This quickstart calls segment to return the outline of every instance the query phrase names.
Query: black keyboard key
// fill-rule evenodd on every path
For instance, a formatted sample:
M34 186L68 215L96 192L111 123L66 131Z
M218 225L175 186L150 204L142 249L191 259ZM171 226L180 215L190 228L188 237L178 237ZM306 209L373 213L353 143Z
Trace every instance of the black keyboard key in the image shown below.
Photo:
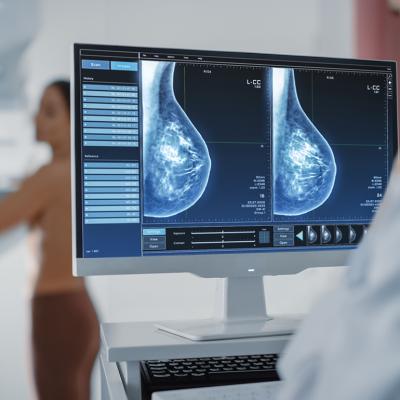
M170 374L154 374L152 377L153 381L156 383L165 383L170 381L172 377L172 375Z
M188 374L190 374L194 371L191 369L183 369L182 372Z
M191 376L193 382L202 382L206 376L204 373L192 373Z
M175 382L180 383L184 383L188 381L189 375L184 373L176 373L178 374L174 374L174 378Z

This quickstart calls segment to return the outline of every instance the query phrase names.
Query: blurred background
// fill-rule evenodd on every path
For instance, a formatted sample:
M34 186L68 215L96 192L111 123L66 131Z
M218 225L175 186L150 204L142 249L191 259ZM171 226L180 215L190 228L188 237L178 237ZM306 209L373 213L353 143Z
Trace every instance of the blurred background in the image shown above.
M77 42L180 48L207 49L339 57L355 57L392 59L400 55L400 17L394 10L400 8L399 1L373 0L302 0L253 0L241 1L219 0L0 0L0 196L16 187L21 178L32 173L49 158L49 149L35 143L32 120L43 88L50 80L69 77L71 44ZM188 275L171 274L163 276L98 277L89 279L88 284L102 321L148 320L210 317L213 310L216 281ZM29 303L28 276L37 261L30 251L31 238L26 227L22 226L0 236L0 352L1 356L0 399L33 399L30 371L29 338ZM340 277L341 269L311 269L295 276L265 278L269 312L275 314L307 312L321 295L333 287ZM95 373L93 398L98 398L98 383Z

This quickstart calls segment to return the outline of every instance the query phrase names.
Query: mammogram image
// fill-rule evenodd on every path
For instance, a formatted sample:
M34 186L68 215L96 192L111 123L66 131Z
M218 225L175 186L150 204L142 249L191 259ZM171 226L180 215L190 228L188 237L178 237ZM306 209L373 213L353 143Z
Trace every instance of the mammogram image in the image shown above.
M202 196L208 183L211 167L211 161L207 146L200 133L189 119L175 97L173 85L173 81L175 66L175 62L165 62L143 61L142 66L143 133L144 188L144 216L163 218L173 216L186 210L195 204Z
M273 157L274 201L274 215L296 216L307 213L321 206L329 197L334 186L337 170L334 155L330 146L323 136L314 125L303 110L298 99L293 68L272 68L273 104Z

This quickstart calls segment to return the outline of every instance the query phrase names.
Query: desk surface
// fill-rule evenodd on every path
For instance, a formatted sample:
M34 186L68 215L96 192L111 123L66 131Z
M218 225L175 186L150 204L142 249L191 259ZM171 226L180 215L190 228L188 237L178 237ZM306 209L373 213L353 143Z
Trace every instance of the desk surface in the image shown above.
M239 355L259 354L263 352L270 353L281 353L290 338L290 335L273 336L253 338L207 341L194 341L161 331L154 326L155 322L124 322L120 323L103 323L101 326L101 334L103 349L109 362L135 361L157 359L201 357Z

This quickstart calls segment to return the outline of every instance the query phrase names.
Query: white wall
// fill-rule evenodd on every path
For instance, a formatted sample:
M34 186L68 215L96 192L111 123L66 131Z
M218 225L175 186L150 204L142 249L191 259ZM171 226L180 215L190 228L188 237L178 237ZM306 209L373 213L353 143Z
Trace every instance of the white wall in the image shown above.
M352 5L350 0L302 0L251 0L243 1L221 0L42 0L42 15L41 28L27 56L26 66L29 70L28 92L30 100L29 113L34 111L43 86L52 79L69 75L70 44L75 41L145 46L254 51L276 53L339 56L348 57L352 55ZM162 276L99 277L90 279L90 286L103 319L110 321L141 319L167 319L210 316L213 310L215 281L201 279L193 276L175 274ZM26 244L22 239L7 251L2 250L0 236L0 303L1 331L0 352L2 356L0 380L0 398L15 399L30 398L26 355L28 348L27 298L23 296L26 265L29 256ZM309 270L297 276L267 278L268 307L272 313L306 312L319 295L330 288L339 275L338 270ZM3 119L3 128L18 135L14 128ZM0 172L7 162L0 157Z

